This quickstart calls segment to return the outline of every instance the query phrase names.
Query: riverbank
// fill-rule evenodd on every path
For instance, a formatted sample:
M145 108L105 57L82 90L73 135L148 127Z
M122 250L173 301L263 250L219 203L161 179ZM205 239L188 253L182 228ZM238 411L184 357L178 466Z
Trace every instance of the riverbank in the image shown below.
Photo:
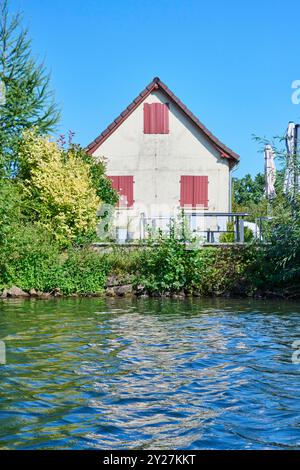
M46 299L56 297L98 296L103 297L170 297L175 298L198 297L223 297L278 298L291 299L300 298L300 285L297 272L294 268L290 277L286 276L284 270L274 259L269 247L256 244L237 246L194 248L173 237L158 239L134 250L127 250L123 247L116 246L108 253L99 253L90 247L80 248L72 246L62 251L55 246L47 243L32 243L32 238L23 240L22 245L0 254L1 265L0 276L0 295L1 299L20 298Z
M63 294L59 288L55 289L50 292L43 292L32 289L25 291L17 286L13 286L0 292L0 299L4 300L17 299L40 300L48 300L62 298L85 298L89 297L106 298L168 298L175 299L198 298L245 298L257 300L262 299L272 299L295 300L300 299L300 294L299 290L289 289L257 291L252 293L238 293L232 292L216 293L208 295L202 294L198 291L181 291L173 292L169 291L161 292L148 292L143 289L136 289L132 283L124 283L116 277L110 277L103 291L101 292L92 292Z

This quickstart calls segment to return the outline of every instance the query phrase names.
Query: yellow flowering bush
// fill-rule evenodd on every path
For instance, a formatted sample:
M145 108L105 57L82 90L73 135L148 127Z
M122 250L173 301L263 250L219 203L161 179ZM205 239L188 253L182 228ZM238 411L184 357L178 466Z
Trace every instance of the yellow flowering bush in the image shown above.
M77 157L76 153L71 152L67 154L54 142L47 137L38 136L33 130L24 132L19 152L21 183L23 190L25 205L25 210L32 220L39 222L59 240L63 243L87 236L92 232L95 233L97 218L97 211L100 205L100 201L92 182L89 164Z

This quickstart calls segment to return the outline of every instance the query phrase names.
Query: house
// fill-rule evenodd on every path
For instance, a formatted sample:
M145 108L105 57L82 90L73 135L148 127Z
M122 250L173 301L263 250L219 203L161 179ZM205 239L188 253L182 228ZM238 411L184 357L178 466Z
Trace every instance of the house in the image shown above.
M87 152L97 158L105 157L107 161L107 173L121 197L116 211L116 221L117 231L133 238L144 237L145 222L167 229L168 221L183 209L188 214L195 215L230 212L231 206L231 171L239 160L239 156L215 137L157 76L132 102L87 148ZM213 217L206 218L206 230L208 225L220 227L220 221Z

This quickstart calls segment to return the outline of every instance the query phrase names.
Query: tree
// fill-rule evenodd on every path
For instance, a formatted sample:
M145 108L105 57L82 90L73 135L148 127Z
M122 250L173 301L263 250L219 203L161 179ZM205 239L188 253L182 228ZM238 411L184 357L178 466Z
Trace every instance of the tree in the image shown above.
M48 137L37 135L32 129L23 133L23 138L19 146L20 176L20 184L23 194L23 211L28 220L39 223L59 241L63 244L87 240L95 235L97 220L97 212L101 202L96 192L91 176L90 165L82 160L75 152L66 155L56 142L51 141Z
M255 222L256 218L266 216L269 212L270 203L265 196L265 178L263 173L259 173L254 177L248 174L241 178L234 178L233 183L234 192L233 193L233 210L237 212L246 212L250 214L249 220L250 219ZM272 202L272 213L280 212L283 205L285 205L285 198L283 194L283 185L284 171L280 169L281 170L277 170L275 186L276 192L276 196Z
M0 154L2 158L2 163L8 172L16 171L17 157L17 147L24 130L34 126L37 132L44 134L54 129L59 120L59 111L53 100L53 95L49 88L49 76L46 71L43 63L38 63L32 58L31 44L27 29L22 28L20 14L9 16L8 0L0 0L0 81L2 90L0 108Z
M23 223L22 216L21 205L21 201L19 189L15 181L10 179L0 178L0 241L0 245L6 238L11 229L14 224L18 225Z
M265 179L263 173L258 173L253 179L250 174L246 174L242 179L234 178L233 182L234 192L234 202L239 205L246 205L249 203L253 203L257 204L261 201L264 195Z
M96 191L97 196L99 197L102 202L108 205L115 206L119 199L118 193L112 187L110 179L106 177L105 172L106 168L105 164L105 160L101 159L96 159L95 157L88 154L86 152L81 146L77 144L73 144L71 139L74 134L69 130L69 147L65 149L64 144L62 147L66 159L68 159L70 156L82 159L82 161L89 165L92 183ZM64 142L65 136L61 136Z

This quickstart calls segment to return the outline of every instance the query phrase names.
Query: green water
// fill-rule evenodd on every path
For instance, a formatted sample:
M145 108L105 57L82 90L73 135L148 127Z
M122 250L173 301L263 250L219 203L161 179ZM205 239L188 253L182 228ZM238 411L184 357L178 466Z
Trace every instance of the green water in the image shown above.
M293 342L300 339L300 303L294 303L209 299L171 300L82 299L78 300L22 301L4 301L0 303L0 339L6 344L6 365L0 365L0 449L82 449L86 448L113 449L300 449L300 426L299 409L300 387L300 364L292 362Z

